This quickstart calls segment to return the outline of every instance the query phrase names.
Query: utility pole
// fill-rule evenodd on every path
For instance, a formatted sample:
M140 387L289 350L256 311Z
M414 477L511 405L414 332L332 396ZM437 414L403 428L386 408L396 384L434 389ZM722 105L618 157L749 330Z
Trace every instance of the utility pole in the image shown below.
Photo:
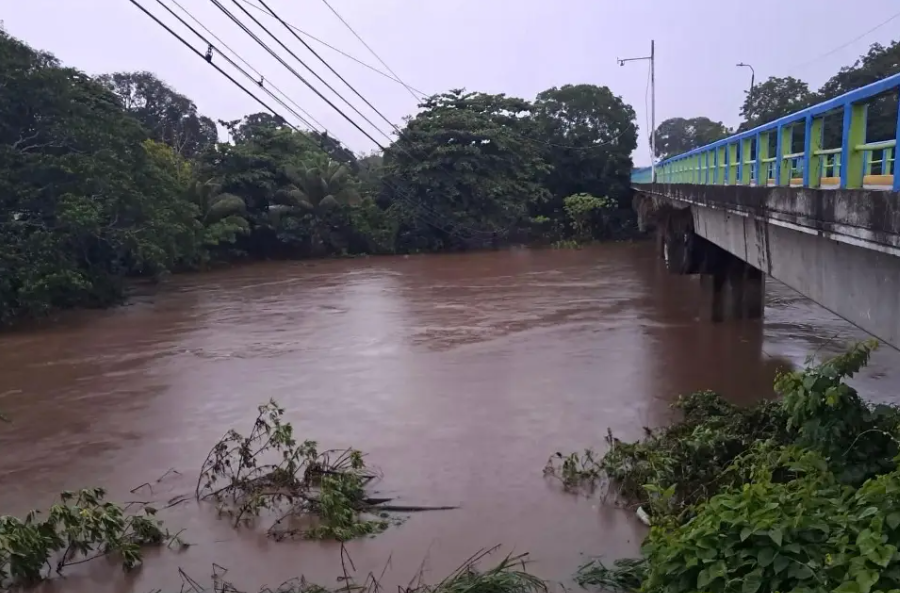
M748 95L748 104L750 108L746 114L748 122L751 122L751 114L753 106L753 96L755 81L755 71L751 65L746 63L741 62L736 65L736 67L745 67L751 69L751 78L750 87Z
M651 39L650 55L642 57L617 59L620 66L624 66L626 62L646 60L650 60L651 109L651 120L649 133L650 135L651 159L651 182L656 183L656 153L655 130L655 41Z

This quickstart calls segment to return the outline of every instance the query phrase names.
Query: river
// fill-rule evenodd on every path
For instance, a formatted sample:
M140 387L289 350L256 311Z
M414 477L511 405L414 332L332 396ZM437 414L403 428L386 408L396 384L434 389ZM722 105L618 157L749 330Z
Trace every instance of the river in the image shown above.
M565 581L586 555L633 555L645 531L629 512L563 493L540 472L549 454L601 445L608 426L619 438L639 438L643 426L659 426L673 418L669 405L679 393L712 388L741 403L769 396L776 369L802 364L809 352L834 353L864 334L779 283L769 281L764 322L708 323L701 314L702 297L697 279L669 275L648 244L607 244L584 250L515 250L483 253L254 264L222 271L174 277L155 291L136 294L125 307L74 313L49 326L0 334L0 407L14 422L0 427L0 512L14 514L51 503L58 491L102 484L114 500L165 499L192 492L199 466L211 446L230 427L248 431L257 405L273 397L283 405L300 438L313 438L326 447L357 447L385 474L377 488L400 504L459 505L459 510L415 514L380 536L349 543L347 549L360 575L387 567L385 584L406 582L422 567L427 578L440 578L478 549L502 543L502 551L531 552L535 574ZM210 508L192 502L169 509L162 518L193 545L185 551L151 551L142 570L127 575L103 561L81 565L46 590L80 592L179 590L178 568L207 583L214 563L229 568L228 578L252 590L301 574L329 586L341 572L339 546L329 542L272 542L255 531L235 531ZM900 385L900 355L884 346L855 384L871 400L890 401ZM130 494L131 489L148 481L153 487Z

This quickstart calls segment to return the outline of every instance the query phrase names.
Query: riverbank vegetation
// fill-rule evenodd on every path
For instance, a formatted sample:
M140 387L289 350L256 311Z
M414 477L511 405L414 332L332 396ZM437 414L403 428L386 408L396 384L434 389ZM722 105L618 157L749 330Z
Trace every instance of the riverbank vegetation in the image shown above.
M398 587L398 593L547 593L550 588L547 582L527 572L528 554L508 555L489 568L483 570L480 566L497 548L479 551L446 577L435 584L428 584L421 569L406 585ZM383 590L382 575L368 574L361 581L352 572L353 562L342 547L341 554L345 573L338 578L342 585L335 587L326 587L308 582L302 577L289 580L273 588L264 586L257 593L376 593ZM227 580L227 572L216 567L211 584L207 585L196 580L181 570L182 585L181 593L251 593L237 587Z
M581 568L578 577L583 586L645 592L810 591L870 592L900 590L900 446L900 411L894 406L866 404L846 382L867 363L875 343L854 345L847 353L800 371L780 373L774 386L781 398L741 410L709 392L696 393L678 401L684 420L633 443L622 443L610 435L605 455L553 456L546 471L572 490L600 483L607 491L606 496L631 509L642 508L649 514L652 527L642 547L642 559L620 561L609 567L597 560Z
M326 133L298 131L273 114L255 113L234 121L216 121L199 113L193 102L147 71L91 76L61 64L56 58L0 32L0 71L6 92L0 111L0 326L72 307L103 307L121 300L127 277L161 278L169 273L239 260L422 252L483 248L512 243L597 239L624 236L635 230L629 197L630 155L636 145L635 111L605 86L569 85L540 92L534 101L457 89L426 98L383 152L358 156Z

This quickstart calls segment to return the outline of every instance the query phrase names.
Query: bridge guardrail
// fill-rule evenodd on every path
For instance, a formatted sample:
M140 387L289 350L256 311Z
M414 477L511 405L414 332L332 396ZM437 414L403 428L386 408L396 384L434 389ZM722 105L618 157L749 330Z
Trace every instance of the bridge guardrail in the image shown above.
M830 189L870 189L900 192L900 175L896 174L897 145L900 138L900 108L896 116L896 130L893 139L874 142L866 142L867 105L880 96L900 92L900 73L886 78L768 123L657 163L656 168L656 183L670 183L785 186ZM842 112L841 147L823 147L825 116ZM635 185L652 183L651 167L633 169L631 180ZM795 128L803 126L804 151L791 153ZM769 154L774 133L774 154Z

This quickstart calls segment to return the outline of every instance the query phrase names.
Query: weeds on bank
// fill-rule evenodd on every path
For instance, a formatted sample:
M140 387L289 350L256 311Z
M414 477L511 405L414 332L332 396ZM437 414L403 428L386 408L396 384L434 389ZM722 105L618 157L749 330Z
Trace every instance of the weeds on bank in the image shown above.
M597 560L581 567L577 576L582 585L611 590L673 593L741 591L745 593L785 591L859 593L900 590L900 477L897 435L900 431L900 413L894 406L868 406L845 381L866 364L876 343L868 342L854 346L847 353L800 371L779 373L775 386L782 400L762 403L747 409L736 408L710 392L694 393L678 401L685 418L669 428L651 432L638 443L623 443L610 437L607 453L580 475L608 479L619 503L644 506L651 513L653 526L642 548L642 559L615 562L610 568ZM557 461L553 474L566 476L566 468Z
M104 489L96 488L72 492L62 492L59 503L52 505L43 520L39 511L30 511L23 520L9 516L0 516L0 589L24 585L32 585L50 576L53 572L61 573L66 567L90 561L103 556L112 556L120 560L126 570L141 564L141 547L169 543L181 543L176 536L170 535L156 518L156 509L143 505L137 513L130 513L123 507L104 500Z
M506 557L491 568L484 570L478 568L479 563L493 552L495 548L477 553L437 584L426 584L421 570L407 586L398 587L398 593L546 593L548 589L546 582L526 572L527 554ZM291 579L273 588L264 586L258 593L377 593L383 589L380 578L371 573L360 582L349 572L345 564L344 575L340 578L341 586L329 588L307 582L304 578ZM226 572L217 567L217 572L213 576L213 584L206 587L182 571L182 593L247 593L226 580ZM342 548L342 559L346 558L346 553Z
M269 534L278 539L289 537L347 540L384 531L391 523L383 516L373 520L364 516L368 512L380 512L366 496L364 486L378 475L365 465L362 453L354 449L319 451L316 441L297 441L291 424L283 420L284 410L273 401L260 406L250 433L245 436L231 429L211 450L202 466L195 492L198 499L214 501L220 514L229 517L236 526L249 524L266 511L274 512L275 520L269 529Z

